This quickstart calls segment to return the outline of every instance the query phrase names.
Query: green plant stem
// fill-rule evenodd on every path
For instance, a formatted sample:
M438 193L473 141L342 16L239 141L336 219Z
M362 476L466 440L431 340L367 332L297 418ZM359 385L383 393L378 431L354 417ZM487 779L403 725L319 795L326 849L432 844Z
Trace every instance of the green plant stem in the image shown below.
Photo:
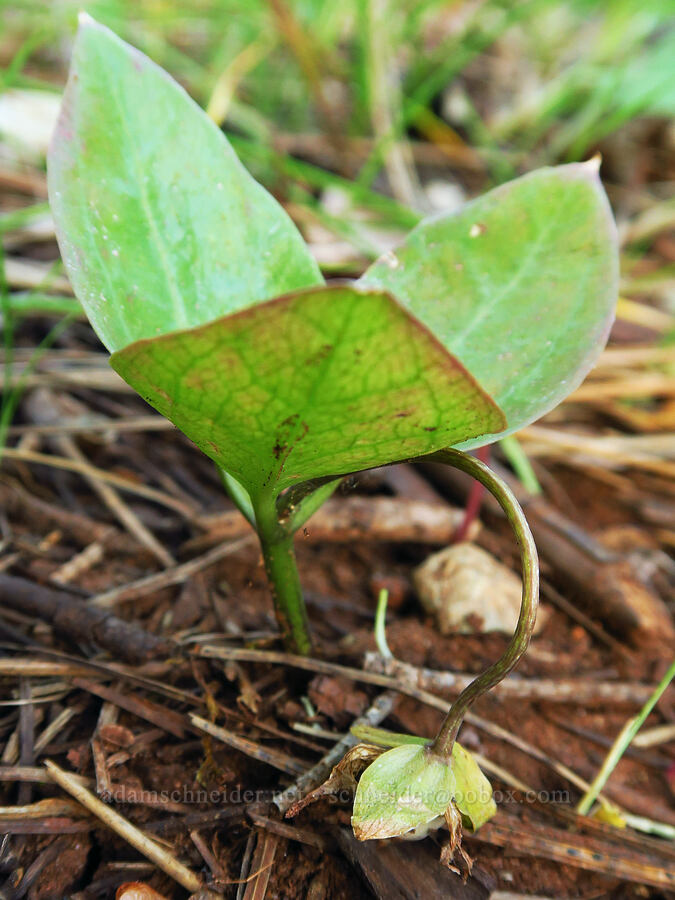
M388 645L386 637L386 614L389 594L387 588L382 588L379 593L375 617L375 624L374 631L375 641L378 651L383 658L388 659L392 659L393 655Z
M252 499L255 520L266 571L273 593L276 614L287 651L301 655L308 655L311 650L311 641L306 610L298 573L293 543L293 533L288 533L279 522L274 497L268 494L264 494Z
M523 587L521 606L517 627L506 651L501 658L470 684L453 703L446 718L430 748L432 753L449 760L455 740L465 714L476 699L499 683L514 667L527 649L534 627L538 605L539 585L538 557L533 537L521 508L510 488L486 465L473 457L460 451L449 449L430 455L427 459L446 464L465 472L475 478L489 490L498 501L515 533L521 556Z
M534 496L543 493L532 464L515 435L508 435L500 440L500 445L503 452L516 475L527 492Z

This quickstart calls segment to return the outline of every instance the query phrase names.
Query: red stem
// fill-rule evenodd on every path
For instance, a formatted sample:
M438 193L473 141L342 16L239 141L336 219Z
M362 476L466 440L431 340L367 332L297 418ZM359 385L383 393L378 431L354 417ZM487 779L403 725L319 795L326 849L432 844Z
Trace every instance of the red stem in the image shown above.
M464 518L453 536L453 543L458 543L466 539L471 526L478 516L480 511L486 488L479 482L474 479L466 502ZM475 454L478 459L485 464L489 464L490 450L489 444L478 449Z

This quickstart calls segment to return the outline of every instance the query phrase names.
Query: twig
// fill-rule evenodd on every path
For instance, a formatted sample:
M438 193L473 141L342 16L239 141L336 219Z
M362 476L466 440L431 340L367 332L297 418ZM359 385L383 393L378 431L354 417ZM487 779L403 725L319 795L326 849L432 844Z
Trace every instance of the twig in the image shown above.
M78 782L73 776L61 769L48 759L45 763L47 770L54 781L100 820L187 890L194 893L200 890L203 885L202 880L193 872L118 813L106 805Z
M608 633L597 623L588 616L573 603L568 600L548 582L542 578L541 587L542 593L547 600L575 621L582 625L588 632L600 642L604 644L626 659L632 659L632 655L622 643Z
M493 696L512 697L534 701L544 701L560 703L573 703L587 707L626 703L640 704L649 698L654 687L633 682L598 682L588 678L540 679L511 676L495 687L492 692ZM396 659L385 660L377 653L371 652L366 654L364 665L366 671L383 673L397 680L403 680L429 691L449 691L457 692L463 690L476 676L416 667Z
M260 832L251 829L248 837L245 848L240 870L240 876L238 880L238 886L236 896L236 900L242 900L251 866L251 861L255 843Z
M138 553L138 548L135 541L127 534L108 524L100 523L80 513L76 513L50 503L37 497L10 479L4 478L0 481L0 502L7 513L16 516L20 516L22 521L34 528L38 532L45 532L51 527L57 527L83 546L89 545L92 540L100 541L107 548L128 553Z
M73 556L65 563L52 573L50 579L52 583L60 587L67 586L72 581L84 574L103 559L105 551L104 542L96 540L87 545L85 549ZM111 528L110 534L114 533Z
M296 782L282 793L276 796L274 802L279 811L287 817L294 815L294 810L302 800L303 797L327 779L332 769L340 760L351 746L356 745L357 739L349 732L343 737L313 766L302 774ZM393 691L386 691L376 698L366 712L355 721L355 725L377 726L390 714L394 706L396 696Z
M613 740L589 728L582 727L575 724L566 717L558 717L547 713L546 718L555 725L585 740L596 744L606 749L612 746ZM625 750L626 757L634 759L646 766L649 766L658 770L667 770L669 763L665 756L649 753L636 747L636 743L634 739L632 745Z
M224 870L216 858L207 845L205 840L195 828L190 831L190 836L197 849L209 868L213 877L218 881L223 882L226 876Z
M59 838L51 842L41 851L24 872L16 873L19 877L19 884L12 878L1 887L3 900L18 900L26 895L37 880L41 872L60 855L65 848L65 842L63 838Z
M61 710L43 731L37 736L34 746L36 757L41 753L62 730L72 718L83 710L75 706L68 706Z
M190 721L195 727L211 736L249 756L288 774L295 775L301 774L306 770L306 766L287 755L279 751L270 748L266 748L227 729L221 727L195 714L189 714Z
M250 820L256 825L281 837L309 845L321 850L327 850L329 845L325 838L318 834L307 830L288 825L277 820L268 818L249 808L247 815Z
M19 757L19 765L28 766L34 765L35 757L34 741L35 737L35 709L33 702L30 679L22 676L19 687L20 698L24 703L20 710L19 719L20 750ZM19 787L17 801L21 806L30 803L32 792L30 782L24 782Z
M80 598L62 591L53 590L20 578L0 573L0 601L8 607L50 623L56 630L77 641L94 641L97 645L130 662L145 661L160 654L168 654L169 648L165 641L110 613L84 604Z
M419 698L418 678L424 683L419 686L431 689L461 691L476 678L475 674L437 672L433 670L420 669L401 662L394 663L397 672L404 672L412 680L404 682L382 671L382 664L374 660L374 655L367 655L365 668L361 669L317 659L302 657L278 651L271 651L203 645L193 651L195 655L211 658L284 665L324 674L341 676L354 680L400 691ZM599 704L607 704L618 697L620 702L642 703L652 690L653 686L627 682L594 682L581 679L550 680L510 676L494 689L493 695L564 702L575 702L574 692L580 689L585 693L585 703L595 696ZM373 671L370 666L376 667L381 671Z
M124 694L112 688L88 681L84 679L77 678L73 680L74 685L119 707L146 721L179 739L184 739L187 725L185 717L181 714L144 698L140 698L131 694Z

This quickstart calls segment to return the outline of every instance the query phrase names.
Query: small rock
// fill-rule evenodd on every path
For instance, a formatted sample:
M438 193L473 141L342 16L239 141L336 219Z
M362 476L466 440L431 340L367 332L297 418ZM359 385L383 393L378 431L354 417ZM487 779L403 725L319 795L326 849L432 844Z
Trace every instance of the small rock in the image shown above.
M417 593L424 609L436 617L441 634L498 631L512 634L516 626L521 604L521 579L484 550L469 542L461 542L432 555L414 571L413 577ZM540 611L535 632L544 623Z

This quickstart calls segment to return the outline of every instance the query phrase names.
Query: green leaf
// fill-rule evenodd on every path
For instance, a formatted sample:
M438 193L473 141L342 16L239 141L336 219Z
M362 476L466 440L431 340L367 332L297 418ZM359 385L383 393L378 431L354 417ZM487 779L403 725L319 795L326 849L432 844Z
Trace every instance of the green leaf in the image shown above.
M473 832L495 815L497 810L490 783L471 754L455 741L452 752L452 766L455 779L455 791L454 802L462 815L463 825Z
M254 500L265 489L275 495L289 485L321 476L342 474L430 452L504 427L503 415L472 378L419 323L386 293L345 286L320 288L289 295L193 329L135 343L110 357L112 366L132 387L244 486Z
M604 347L613 319L618 289L618 249L616 231L607 199L597 176L597 161L542 169L501 186L466 205L459 213L429 219L417 226L399 248L378 260L359 281L361 285L388 290L457 357L503 410L509 427L490 436L490 441L517 430L549 411L580 384ZM463 450L489 442L484 438L461 443Z
M430 738L425 738L411 734L393 732L373 726L356 724L350 728L351 734L359 740L368 743L378 746L389 748L410 744L422 746L427 746L432 742Z
M400 836L427 825L442 815L450 805L455 793L455 778L451 764L429 754L424 747L408 744L384 752L365 770L359 781L354 802L352 825L355 835L359 840L380 839Z
M71 72L48 158L49 197L56 223L59 244L74 290L103 343L113 352L140 339L195 326L287 292L324 283L321 274L295 226L277 202L246 172L222 133L176 82L152 61L84 14L74 47Z

